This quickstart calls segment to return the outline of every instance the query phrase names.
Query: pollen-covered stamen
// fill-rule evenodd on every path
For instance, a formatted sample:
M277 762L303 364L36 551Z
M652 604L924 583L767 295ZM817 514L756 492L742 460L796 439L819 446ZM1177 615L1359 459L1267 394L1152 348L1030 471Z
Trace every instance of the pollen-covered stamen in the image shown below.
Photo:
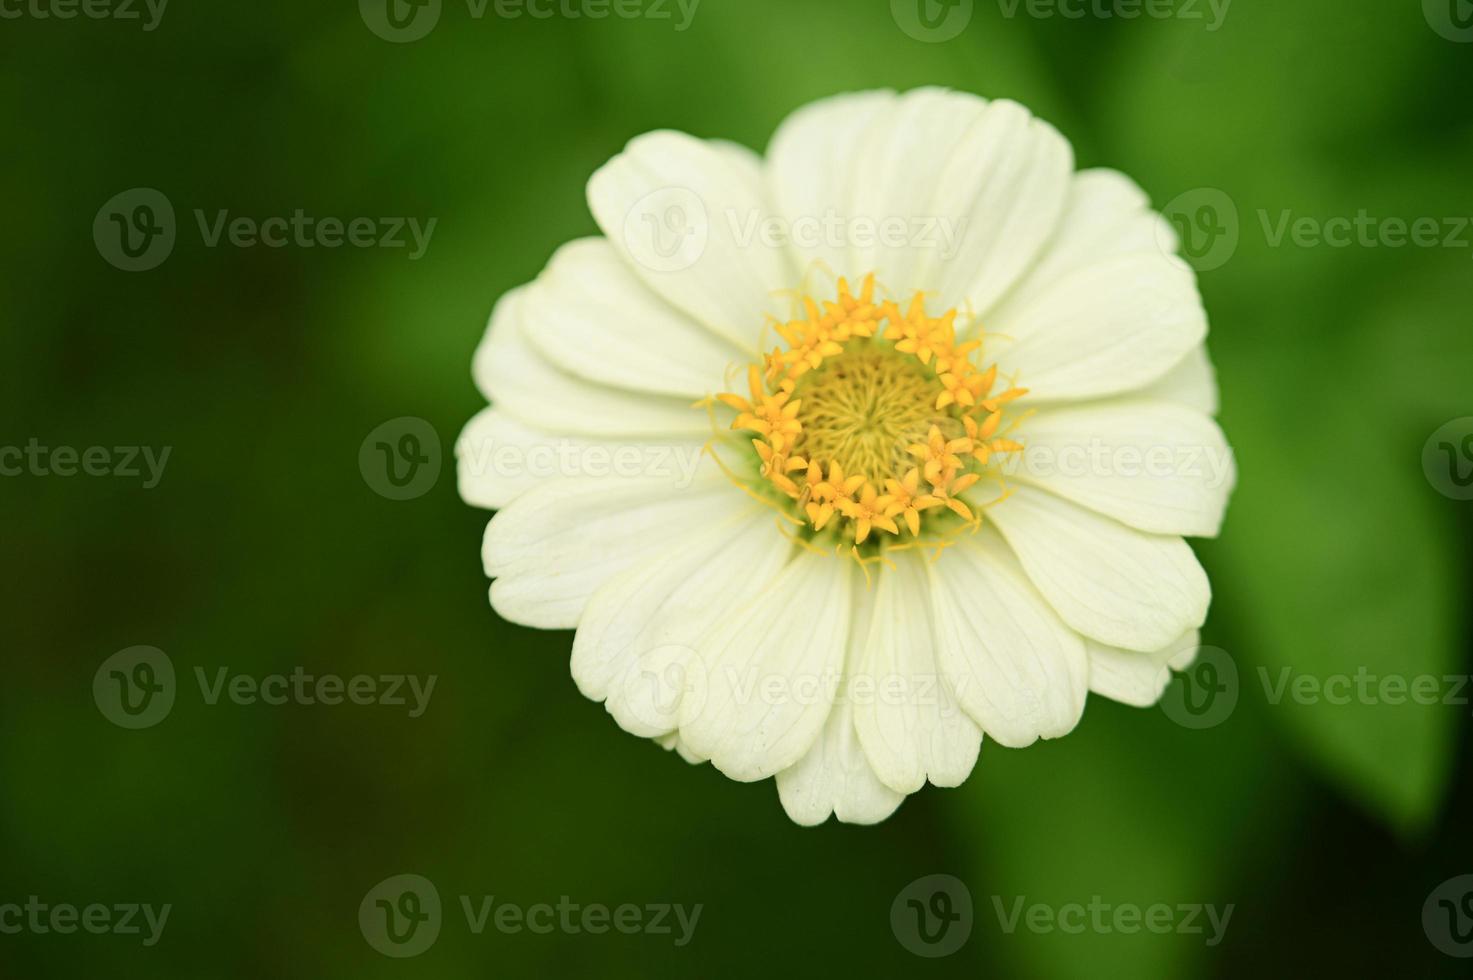
M879 531L899 537L904 529L919 538L928 513L951 513L970 523L975 517L959 496L981 478L981 471L996 454L1021 450L1021 445L1003 436L1005 406L1027 392L1015 387L996 395L997 368L979 369L974 360L982 353L982 341L955 342L956 310L930 318L923 293L912 298L903 314L895 302L876 302L874 276L868 276L857 296L841 278L836 301L801 300L804 317L774 326L788 346L776 348L748 370L749 399L726 393L718 398L738 413L733 428L758 434L752 441L762 479L792 502L814 534L836 528L859 546Z
M767 438L773 449L779 450L791 444L791 437L795 437L801 428L796 419L801 404L797 401L791 401L791 387L770 394L764 391L761 374L755 365L749 368L750 401L729 393L718 395L719 399L739 413L733 428L756 431Z
M886 485L892 504L890 511L893 516L899 516L903 518L912 535L920 535L920 515L922 511L942 505L942 501L936 497L921 491L919 485L920 476L919 469L913 467L902 480L888 479Z
M972 440L974 457L981 464L987 464L993 454L1022 451L1024 447L1014 440L1003 438L995 438L1003 419L1003 414L1000 410L987 414L986 419L979 424L975 418L968 417L963 420L967 435Z
M878 495L872 484L864 483L859 500L848 500L841 504L841 509L845 516L852 519L856 526L856 544L862 544L868 537L873 527L877 526L894 534L899 534L899 529L891 517L889 509L892 502L892 497Z

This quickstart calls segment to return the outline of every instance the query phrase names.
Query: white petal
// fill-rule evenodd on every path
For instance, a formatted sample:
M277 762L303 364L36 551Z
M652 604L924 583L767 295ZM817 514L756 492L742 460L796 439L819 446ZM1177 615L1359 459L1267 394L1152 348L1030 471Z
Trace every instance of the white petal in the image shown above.
M1201 650L1200 645L1190 645L1185 647L1172 657L1169 662L1170 667L1173 671L1184 672L1190 669L1196 662Z
M948 548L928 566L940 664L952 683L959 701L988 735L1004 746L1023 747L1040 738L1054 738L1066 734L1078 724L1087 696L1088 666L1083 639L1066 625L1033 586L1004 542L988 527Z
M1106 259L1138 252L1174 251L1176 236L1169 222L1151 210L1146 194L1130 178L1111 170L1096 169L1077 172L1071 179L1067 202L1056 231L1036 263L989 318L1007 323L1013 314L1056 287L1065 276Z
M1087 399L1137 390L1161 378L1206 337L1207 322L1191 269L1182 261L1159 252L1140 252L1108 259L1066 275L1031 303L986 319L986 357L997 362L1006 377L1014 378L1038 400Z
M456 442L458 487L461 498L470 505L491 509L504 507L522 493L542 482L524 467L513 474L491 462L500 446L510 446L525 459L532 446L554 438L525 426L497 408L486 408L473 417L466 425Z
M720 385L729 365L741 359L742 353L664 302L636 277L605 239L583 239L567 244L557 252L539 279L526 290L522 311L522 328L529 341L553 364L590 380L630 390L678 396L688 400L702 398Z
M934 200L942 205L955 201L969 202L955 230L961 239L944 261L936 287L941 308L955 307L984 317L1030 267L1056 229L1065 205L1073 166L1073 149L1053 127L1035 118L1022 106L1005 99L989 103L984 113L971 126L951 157L936 187Z
M776 782L783 807L793 821L806 827L823 823L832 814L845 823L872 825L889 817L904 799L904 795L888 787L878 779L861 747L854 725L854 707L846 700L835 705L826 722L822 734L804 757L796 765L777 773Z
M1009 498L986 511L988 518L999 528L1037 588L1072 628L1101 643L1132 650L1149 651L1163 648L1204 622L1211 597L1209 581L1189 546L1180 537L1145 534L1035 488L1019 484Z
M861 137L898 101L893 91L874 91L835 96L808 105L791 114L779 127L769 147L767 177L771 197L779 213L788 221L823 219L829 215L849 217L856 199L853 180ZM873 270L857 269L851 258L848 236L820 234L792 242L799 269L805 273L817 263L827 267L834 275L856 275Z
M1200 632L1194 630L1158 651L1146 652L1129 651L1087 640L1087 650L1090 661L1090 689L1094 693L1131 706L1149 707L1157 703L1171 680L1171 665L1175 659L1194 655L1200 644Z
M558 370L530 346L521 328L525 287L509 292L497 303L487 332L475 355L473 369L477 384L492 403L531 428L593 436L601 436L709 438L711 421L704 411L692 408L688 399L635 393L589 382Z
M678 730L653 739L656 743L668 751L674 750L684 761L693 765L703 764L708 760L692 754L681 738Z
M848 223L849 265L838 270L855 278L873 271L880 282L905 295L915 290L940 286L944 228L963 231L977 197L975 186L944 188L942 178L961 153L969 132L987 112L988 102L973 95L925 87L904 94L875 119L854 147L847 174L850 196L847 207L838 212ZM968 164L982 167L986 158L1007 152L1005 148L973 140L969 144ZM860 219L875 226L877 233L861 235Z
M790 818L801 825L812 826L824 822L832 814L845 823L874 824L889 816L905 796L881 783L863 751L854 723L854 684L861 680L854 669L867 643L867 623L874 596L865 588L856 592L844 666L845 683L819 738L797 764L777 774L776 781L782 803Z
M710 139L705 142L726 159L733 172L745 185L747 190L753 197L762 201L770 210L772 201L768 194L765 171L765 164L762 156L751 149L734 141L722 139Z
M468 423L456 443L459 488L462 499L474 506L495 509L504 507L530 488L557 479L616 474L665 477L673 490L690 485L702 465L703 443L693 440L682 441L616 440L557 435L527 426L495 407L482 410Z
M588 188L589 205L602 230L633 271L664 298L746 352L753 352L767 314L784 317L792 310L791 296L779 295L797 285L785 245L765 240L760 229L772 210L759 193L764 184L754 158L734 152L729 144L717 145L676 132L662 131L639 136L591 178Z
M876 591L873 615L857 674L871 685L868 697L855 695L855 725L865 752L881 781L900 793L916 792L927 779L939 786L957 786L967 778L977 761L982 737L980 728L961 708L938 663L932 621L930 588L923 556L914 551L892 553L894 567L882 570Z
M772 144L769 178L783 217L792 223L800 267L806 272L817 262L852 281L870 272L895 296L904 299L919 289L932 293L936 313L950 305L984 311L1016 281L1047 241L1063 209L1073 153L1057 131L1032 117L1020 104L925 87L897 96L889 90L840 96L802 108L783 124ZM819 232L797 241L800 220Z
M766 590L725 617L700 650L705 670L703 695L687 696L682 706L681 735L696 754L709 757L718 769L735 780L752 781L768 777L797 763L815 742L829 714L841 676L850 623L851 569L848 562L804 551L799 553L770 583Z
M559 480L528 491L494 516L487 528L482 551L486 574L496 579L491 588L491 605L506 620L538 628L559 629L575 627L589 598L596 589L624 569L649 556L665 553L711 524L725 521L746 499L722 477L706 468L694 484L684 491L672 491L665 481L650 477Z
M1170 223L1153 211L1145 194L1131 179L1106 168L1075 173L1061 223L1038 261L982 324L988 332L987 354L1032 391L1035 399L1074 399L1133 391L1156 381L1183 362L1195 336L1206 336L1206 315L1196 294L1195 275L1174 254L1177 237Z
M1219 532L1236 477L1236 461L1218 424L1194 409L1167 402L1133 399L1039 410L1019 431L1027 450L1002 458L1004 472L1137 528L1154 533L1212 537Z
M656 736L675 730L685 689L697 681L692 663L714 620L755 596L780 571L793 547L774 525L773 511L750 501L729 519L702 531L668 551L647 559L610 579L594 593L581 618L572 651L571 670L579 689L592 700L603 701L620 726L638 736Z
M1141 399L1170 401L1189 406L1207 415L1216 416L1221 408L1215 369L1211 362L1206 344L1198 346L1162 378L1133 396Z

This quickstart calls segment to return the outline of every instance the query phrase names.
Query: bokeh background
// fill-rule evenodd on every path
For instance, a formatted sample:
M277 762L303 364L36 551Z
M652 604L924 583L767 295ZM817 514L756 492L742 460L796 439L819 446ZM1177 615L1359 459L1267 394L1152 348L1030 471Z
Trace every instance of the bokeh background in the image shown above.
M1473 412L1473 231L1452 247L1300 247L1267 233L1283 216L1464 219L1473 214L1473 45L1452 40L1464 1L1235 0L1218 26L1205 1L1168 19L1038 16L999 0L978 0L967 29L940 44L909 37L885 0L703 0L684 32L671 20L472 17L462 0L446 0L436 28L415 43L385 42L351 2L170 3L153 31L137 21L41 18L8 0L0 24L0 170L6 234L0 236L0 445L173 447L164 479L3 477L3 678L0 682L0 902L173 904L158 945L119 935L0 935L0 976L181 978L598 975L612 977L891 974L1022 977L1316 975L1466 976L1467 964L1436 949L1421 916L1433 888L1473 869L1469 707L1270 702L1262 674L1468 675L1470 505L1437 492L1421 465L1432 432ZM385 419L422 417L448 447L481 403L469 361L495 298L535 275L559 243L596 230L582 200L585 178L636 133L667 126L762 148L785 113L839 90L924 83L1019 99L1071 137L1081 166L1113 165L1137 177L1159 207L1204 188L1227 196L1239 228L1200 276L1241 480L1223 539L1200 547L1217 591L1205 641L1227 652L1239 673L1232 714L1203 731L1094 698L1071 738L1015 752L989 744L964 788L922 791L879 828L793 826L769 784L739 785L620 732L568 679L569 635L510 627L489 610L478 552L486 515L460 503L451 463L430 493L389 501L359 475L359 445ZM470 934L457 908L460 894L520 902L703 904L693 943L677 949L669 936ZM316 673L438 675L431 708L207 705L194 684L194 669L261 675L300 668ZM404 249L205 247L192 211L261 217L311 215L438 218L428 253L412 262ZM1234 905L1222 943L1191 935L1003 931L993 900ZM418 959L391 960L370 949L357 925L359 901L381 879L408 871L434 880L448 907L440 940ZM148 730L119 729L93 702L92 677L107 656L140 643L166 650L181 678L173 713ZM179 213L175 250L157 269L125 273L102 259L91 229L102 203L135 186L160 189ZM890 903L911 881L934 872L958 876L976 905L970 940L947 958L917 958L891 932Z

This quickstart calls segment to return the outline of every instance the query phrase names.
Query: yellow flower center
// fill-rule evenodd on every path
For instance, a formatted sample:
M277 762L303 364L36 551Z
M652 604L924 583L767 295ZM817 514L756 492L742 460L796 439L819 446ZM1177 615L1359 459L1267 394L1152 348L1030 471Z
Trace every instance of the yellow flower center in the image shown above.
M994 456L1023 448L1003 433L1005 406L1027 392L1014 386L996 395L997 368L980 369L981 341L956 342L956 310L929 317L923 294L915 294L904 313L894 302L875 302L875 278L869 275L857 297L844 279L839 279L837 300L822 303L803 297L804 317L775 325L785 343L748 369L749 399L728 393L717 397L739 413L731 428L749 431L764 483L788 499L796 517L814 535L826 530L861 545L875 533L920 537L924 521L976 521L959 495L978 481Z
M792 397L801 403L796 418L802 427L793 444L792 453L803 458L837 463L845 473L864 476L872 485L883 486L884 481L914 464L908 448L926 441L931 425L937 425L951 438L962 434L962 425L949 414L933 408L938 393L935 375L915 358L868 340L852 341L845 350L799 378Z

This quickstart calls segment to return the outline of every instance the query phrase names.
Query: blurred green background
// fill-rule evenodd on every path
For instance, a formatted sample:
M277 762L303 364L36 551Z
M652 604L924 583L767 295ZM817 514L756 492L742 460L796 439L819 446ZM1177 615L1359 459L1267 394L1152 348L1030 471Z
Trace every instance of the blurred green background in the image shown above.
M173 904L159 944L117 935L0 934L0 978L526 976L550 970L615 977L888 974L1021 977L1467 974L1423 929L1423 904L1439 883L1473 870L1469 707L1270 702L1261 674L1467 675L1470 505L1439 494L1422 474L1423 445L1439 426L1473 412L1473 247L1300 247L1269 234L1281 218L1473 216L1473 48L1433 29L1466 3L1235 0L1215 31L1205 0L1169 19L1041 16L980 0L965 32L940 44L908 37L885 0L703 0L686 31L670 20L472 17L463 0L446 0L437 27L416 43L391 44L372 33L354 3L170 4L153 31L137 21L43 18L9 0L0 23L0 161L8 234L0 237L0 445L174 447L163 481L26 475L1 479L6 677L0 684L0 902ZM582 199L586 177L635 134L665 126L763 148L780 119L802 103L844 90L928 84L1019 99L1073 140L1080 166L1114 165L1139 179L1159 207L1203 187L1225 192L1240 221L1229 259L1201 275L1229 433L1243 474L1223 539L1200 548L1217 590L1205 641L1228 652L1239 673L1236 710L1202 731L1094 698L1072 737L1017 752L989 744L963 789L920 792L879 828L793 826L768 783L743 786L622 733L568 679L570 635L512 628L490 611L478 551L486 515L459 502L451 463L430 494L397 503L373 492L358 471L359 444L387 418L429 419L446 449L481 403L468 371L493 300L536 274L559 243L596 230ZM460 894L517 902L704 904L693 942L677 949L669 936L470 934L457 908ZM428 253L413 262L403 249L206 248L192 214L287 215L438 218ZM431 708L207 705L192 672L291 673L438 675ZM993 897L1004 902L1235 905L1223 943L1192 935L1003 931ZM380 957L358 931L358 903L378 881L408 871L434 880L448 908L439 942L412 961ZM180 676L178 703L160 725L130 732L109 722L92 699L92 675L112 653L142 643L166 650ZM91 228L104 201L132 187L159 188L179 213L175 251L153 271L124 273L101 258ZM890 903L910 881L937 872L964 880L976 908L970 941L949 958L914 957L891 932Z

